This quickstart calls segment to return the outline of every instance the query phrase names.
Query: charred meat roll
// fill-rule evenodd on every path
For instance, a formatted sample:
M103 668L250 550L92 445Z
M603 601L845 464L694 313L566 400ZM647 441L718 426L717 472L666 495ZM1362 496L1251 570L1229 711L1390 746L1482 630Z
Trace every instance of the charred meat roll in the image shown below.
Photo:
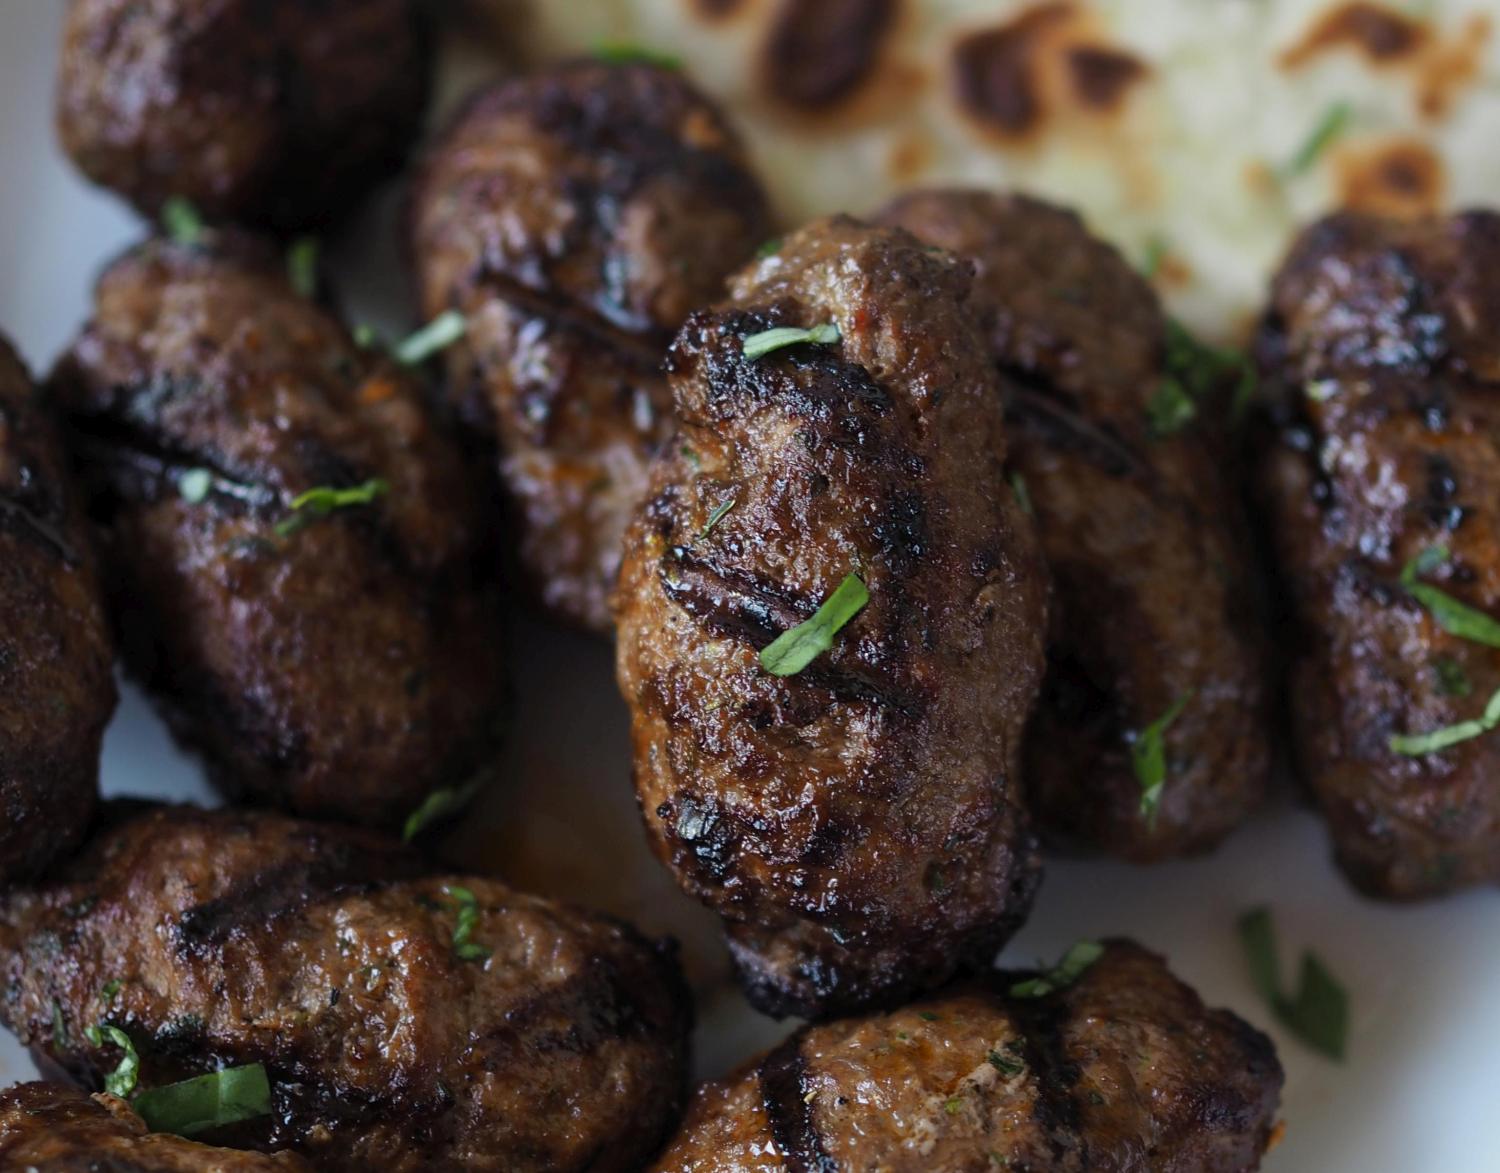
M1043 668L1046 578L1035 536L1005 480L1003 419L992 367L969 310L967 265L904 234L838 218L810 225L735 279L729 301L690 318L670 351L669 366L681 430L655 466L650 492L630 527L619 593L618 680L632 711L637 792L655 849L686 890L721 913L749 997L768 1012L819 1016L892 1000L944 981L963 963L988 960L1030 909L1039 864L1016 782L1015 761Z
M182 741L202 751L225 792L313 815L393 825L437 790L465 785L492 761L501 684L496 611L476 576L485 567L484 521L455 445L441 432L417 382L387 357L356 345L342 324L293 291L280 258L239 236L208 232L197 246L153 240L110 265L96 288L95 315L53 374L52 391L67 414L100 533L125 659L155 697Z
M60 440L18 355L0 337L0 883L34 872L77 844L87 826L96 798L101 740L116 701L112 671L113 648L81 506L72 489Z
M1355 214L1339 214L1306 230L1275 280L1259 355L1274 392L1275 432L1264 453L1262 484L1293 633L1286 643L1295 650L1290 703L1301 770L1329 822L1338 861L1361 890L1394 899L1432 896L1467 884L1500 882L1500 736L1500 576L1500 280L1500 214L1477 212L1402 224Z
M660 369L667 345L689 312L722 297L724 278L751 255L768 233L767 204L738 137L711 102L677 71L647 65L580 62L501 84L472 98L432 150L418 183L411 213L411 239L424 311L430 316L454 309L467 318L467 336L445 352L451 395L482 445L498 450L498 467L513 510L521 565L538 599L560 618L603 633L610 629L609 595L617 577L623 529L645 486L649 457L672 429L670 395Z
M208 1146L170 1134L148 1132L147 1127L122 1099L107 1094L89 1095L77 1089L56 1083L29 1083L0 1092L0 1168L41 1173L289 1173L302 1173L312 1168L294 1153L267 1155Z
M1074 214L1032 199L967 191L932 191L901 198L880 217L975 262L977 294L1005 402L1011 467L1029 496L1055 587L1048 668L1041 701L1027 735L1024 771L1033 812L1042 830L1066 841L1144 862L1206 850L1219 842L1263 800L1269 767L1262 627L1239 492L1210 428L1160 416L1163 389L1178 390L1177 409L1208 416L1212 404L1191 401L1170 354L1193 344L1166 321L1155 294L1114 249L1090 234ZM1159 745L1160 760L1143 761Z
M1050 1173L1235 1173L1257 1169L1272 1136L1283 1076L1270 1040L1228 1011L1207 1009L1195 992L1173 977L1161 959L1127 940L1072 950L1061 974L991 973L889 1014L805 1028L737 1075L699 1088L677 1137L653 1168L656 1173L767 1173L880 1169L892 1173L992 1173L997 1169ZM1071 985L1064 984L1090 956L1096 958Z
M154 0L71 0L66 17L57 98L57 127L64 147L88 179L114 190L149 215L174 196L189 199L210 219L243 221L280 231L327 226L375 182L398 169L421 127L429 85L429 37L418 0Z
M656 1150L680 1107L686 1068L687 996L669 949L651 944L621 923L514 891L493 879L433 874L418 858L375 834L266 813L150 808L107 812L110 821L51 885L0 896L0 978L8 992L0 1016L22 1039L90 1088L118 1066L121 1048L89 1028L108 1026L127 1035L139 1059L139 1087L150 1089L223 1068L262 1064L268 1080L270 1112L202 1138L264 1151L295 1150L324 1170L634 1170Z

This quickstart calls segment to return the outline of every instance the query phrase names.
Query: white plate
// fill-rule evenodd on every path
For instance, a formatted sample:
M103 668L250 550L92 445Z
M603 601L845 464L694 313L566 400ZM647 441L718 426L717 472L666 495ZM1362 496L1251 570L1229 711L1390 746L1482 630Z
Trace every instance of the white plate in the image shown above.
M1169 956L1175 969L1214 1004L1228 1005L1275 1036L1288 1076L1284 1098L1285 1140L1264 1166L1273 1173L1500 1170L1492 1114L1500 1104L1500 892L1479 891L1420 908L1393 908L1359 900L1333 869L1321 823L1286 794L1211 860L1143 869L1108 863L1053 860L1034 918L1005 956L1019 963L1053 957L1081 936L1128 934ZM445 846L453 858L540 890L608 908L682 940L699 1000L698 1058L703 1074L719 1073L787 1029L749 1012L731 987L711 918L680 894L646 852L629 780L625 712L615 693L608 649L517 613L510 647L518 707L504 780L481 801ZM138 234L138 223L113 198L85 186L67 166L51 136L51 101L61 4L55 0L6 0L0 7L0 323L36 370L45 370L79 324L97 267ZM1328 1063L1279 1030L1250 985L1233 933L1236 915L1262 902L1275 909L1288 971L1302 946L1311 944L1352 990L1352 1034L1347 1064ZM179 754L141 697L129 687L105 745L104 791L209 800L197 765ZM400 327L405 304L394 259L391 197L386 197L331 246L341 288L354 314ZM9 1036L0 1040L0 1085L32 1076L34 1068Z

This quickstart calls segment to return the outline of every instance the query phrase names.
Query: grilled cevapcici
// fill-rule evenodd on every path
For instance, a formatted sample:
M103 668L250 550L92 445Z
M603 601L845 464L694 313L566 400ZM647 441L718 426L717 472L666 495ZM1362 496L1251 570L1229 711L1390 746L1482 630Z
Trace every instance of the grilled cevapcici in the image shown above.
M96 798L101 738L116 701L112 672L113 648L90 547L90 536L52 419L47 415L24 366L7 341L0 337L0 883L32 873L77 844L88 823Z
M653 1168L654 1173L770 1173L878 1169L889 1173L991 1173L999 1168L1044 1173L1240 1173L1258 1168L1272 1136L1283 1077L1271 1041L1228 1011L1207 1009L1195 993L1172 976L1161 959L1128 941L1076 947L1058 974L993 972L888 1014L805 1028L736 1076L699 1088L677 1137Z
M415 855L372 833L258 813L153 807L108 810L111 821L50 884L0 896L0 1017L28 1044L89 1088L118 1065L119 1049L89 1042L88 1028L107 1023L127 1033L140 1059L140 1087L151 1088L222 1068L262 1063L270 1081L272 1113L202 1138L247 1148L298 1151L321 1169L548 1171L635 1170L658 1146L680 1107L686 1070L687 996L671 955L620 923L519 893L489 878L436 874Z
M209 219L242 221L280 230L331 226L370 185L398 169L420 129L430 79L429 38L421 0L150 0L72 0L67 9L57 99L57 129L63 145L85 175L152 215L172 196L188 199Z
M638 797L656 850L688 891L721 913L749 997L770 1012L821 1015L894 1000L945 980L965 962L987 961L1028 911L1039 870L1014 767L1043 668L1046 579L1035 535L1004 478L1005 441L1000 397L983 339L970 314L968 265L899 232L837 218L808 226L733 280L730 300L688 319L668 358L681 429L655 467L649 494L629 529L619 592L618 679L632 711ZM758 657L780 635L868 592L824 654L775 675ZM813 331L812 337L754 357L782 329Z
M1338 860L1359 888L1377 895L1409 899L1500 879L1500 743L1495 696L1500 684L1500 568L1495 543L1500 501L1500 214L1475 213L1402 223L1353 214L1339 214L1304 231L1276 279L1258 350L1275 396L1275 430L1263 462L1263 490L1290 617L1287 646L1296 651L1290 703L1301 770L1329 821Z
M1047 679L1027 739L1024 776L1039 827L1057 837L1142 862L1206 850L1219 842L1260 803L1267 787L1269 734L1262 683L1266 663L1245 519L1210 417L1225 405L1175 400L1198 418L1152 419L1153 406L1174 391L1183 397L1197 373L1172 370L1173 350L1194 349L1191 340L1166 320L1153 290L1113 248L1091 235L1074 214L1026 197L956 190L921 192L897 200L880 217L976 263L976 291L1005 400L1011 467L1026 487L1055 587ZM1138 767L1133 747L1145 736L1161 739L1162 767Z
M615 584L625 523L644 490L649 457L672 430L670 395L660 369L666 346L689 312L722 296L723 281L769 234L766 202L738 137L719 112L680 72L651 65L578 62L499 84L472 97L431 151L417 184L410 235L423 309L430 317L451 309L464 314L468 332L445 354L451 397L484 446L498 450L499 471L512 505L522 568L538 598L561 618L604 633L610 629L609 594Z
M436 791L463 787L492 762L502 681L497 615L479 577L489 566L484 521L456 445L441 431L416 380L381 352L358 346L341 323L293 290L282 256L238 235L206 232L196 244L154 239L108 266L96 289L95 314L53 374L51 390L66 414L98 527L124 656L183 741L205 753L213 779L227 792L306 814L390 825L405 819Z

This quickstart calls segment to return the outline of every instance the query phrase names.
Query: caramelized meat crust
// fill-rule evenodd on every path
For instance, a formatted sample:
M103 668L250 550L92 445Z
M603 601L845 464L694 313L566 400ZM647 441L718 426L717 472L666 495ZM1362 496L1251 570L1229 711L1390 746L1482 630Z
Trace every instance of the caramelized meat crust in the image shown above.
M1156 956L1128 941L1114 941L1075 985L1034 1000L1007 994L1027 974L993 973L891 1013L805 1028L736 1076L698 1089L680 1133L654 1167L654 1173L801 1173L814 1170L878 1169L890 1173L991 1173L998 1168L1035 1173L1240 1173L1258 1168L1272 1134L1283 1076L1270 1040L1226 1010L1209 1010Z
M328 1170L631 1170L655 1151L680 1106L686 1069L687 996L669 949L648 943L623 924L515 892L494 879L436 875L417 857L372 833L261 813L154 808L119 811L54 883L0 896L0 1017L27 1043L90 1088L119 1060L113 1046L92 1047L83 1032L101 1021L127 1032L141 1058L140 1085L150 1088L225 1066L262 1062L272 1083L273 1115L220 1131L216 1141L266 1151L290 1149Z
M0 1093L0 1168L40 1173L301 1173L312 1168L294 1153L267 1155L208 1146L170 1134L151 1134L125 1101L104 1093L91 1096L77 1089L54 1083L28 1083Z
M1046 582L1037 541L1003 476L1005 445L999 396L981 336L969 314L966 266L904 234L839 218L810 225L735 279L729 301L689 318L668 357L681 431L655 464L649 495L628 531L618 604L618 679L632 711L637 792L655 850L687 890L721 914L750 999L768 1012L825 1015L895 999L946 980L963 963L988 960L1028 911L1039 870L1016 782L1016 756L1042 671ZM782 632L809 619L849 574L861 577L871 598L822 655L794 676L771 675L756 654ZM836 346L793 345L754 360L743 355L743 338L771 328L832 323L842 332Z
M71 0L66 17L57 100L57 128L64 147L88 178L119 193L149 215L173 195L189 199L211 220L237 220L281 231L330 226L369 186L399 168L420 128L429 86L429 38L419 1L404 0Z
M1500 879L1500 742L1486 731L1436 752L1402 754L1389 744L1393 735L1422 735L1481 717L1500 684L1500 650L1443 630L1428 607L1402 586L1402 570L1429 549L1442 549L1415 579L1472 609L1500 616L1500 560L1495 546L1500 500L1500 214L1476 213L1404 223L1353 214L1336 215L1305 230L1276 278L1260 344L1260 362L1275 391L1275 433L1264 453L1262 485L1293 631L1286 644L1296 650L1290 705L1301 771L1328 819L1339 863L1361 890L1388 898L1416 898Z
M68 414L102 542L123 654L183 741L202 751L223 790L306 814L394 825L437 789L463 784L492 761L501 684L497 609L475 575L486 566L483 519L455 444L441 432L417 382L387 357L356 346L341 323L292 291L281 258L240 237L212 233L201 247L151 241L109 266L96 289L95 315L53 374L52 392ZM292 503L312 488L361 489L372 495L324 513Z
M690 311L722 297L723 281L768 235L767 204L738 137L717 109L678 72L651 66L578 62L500 84L477 94L459 114L427 158L413 202L411 240L425 315L457 308L468 320L467 337L445 353L452 397L483 445L498 449L499 470L514 512L522 568L542 603L561 618L600 632L610 630L609 596L617 576L622 532L644 490L649 457L671 431L671 400L660 367L669 340Z
M59 438L18 355L0 337L0 883L33 873L77 844L87 826L96 798L101 739L117 701L112 672L113 648L90 547L86 520L72 487Z
M1012 468L1027 488L1055 588L1047 678L1028 734L1024 769L1031 805L1041 829L1057 837L1143 863L1203 851L1216 845L1260 804L1267 786L1269 765L1264 646L1246 525L1228 462L1201 424L1156 436L1148 426L1147 406L1163 384L1167 326L1155 294L1114 249L1090 234L1075 215L1036 200L971 191L930 191L901 198L880 217L976 263L976 286L1004 396ZM1165 730L1166 780L1154 817L1142 812L1142 784L1132 765L1131 741L1181 702L1181 711Z

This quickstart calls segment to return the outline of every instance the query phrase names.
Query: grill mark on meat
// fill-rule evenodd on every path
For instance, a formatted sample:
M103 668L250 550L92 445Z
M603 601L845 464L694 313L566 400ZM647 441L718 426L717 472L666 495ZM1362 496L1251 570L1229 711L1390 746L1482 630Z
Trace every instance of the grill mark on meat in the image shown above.
M474 284L482 287L487 296L473 298L478 306L492 299L503 301L530 318L541 318L556 328L583 333L620 355L643 374L661 373L663 356L671 338L671 331L644 325L638 328L623 326L591 306L577 301L545 285L532 285L486 260L475 273Z
M20 501L8 495L0 494L0 526L24 540L31 541L53 552L69 567L76 567L79 563L79 554L63 535L59 528Z
M839 1165L827 1152L816 1124L814 1108L807 1098L809 1091L805 1084L806 1060L801 1048L808 1030L805 1026L768 1054L759 1066L758 1076L764 1108L778 1149L791 1173L838 1173Z
M1053 445L1082 454L1110 476L1151 480L1149 466L1139 458L1129 445L1106 425L1097 425L1060 402L1056 393L1046 388L1035 372L1019 372L1008 368L1003 371L1008 380L1006 403L1008 417Z
M1071 1158L1081 1168L1087 1168L1089 1149L1081 1128L1079 1106L1072 1092L1081 1074L1078 1064L1067 1056L1063 1033L1069 1009L1065 999L1045 997L1025 1000L1011 999L1007 1005L1021 1031L1023 1055L1029 1070L1034 1073L1036 1093L1034 1117L1060 1168Z
M262 482L258 474L234 468L221 453L176 447L163 442L158 436L111 416L75 417L71 423L73 448L82 456L86 478L107 481L111 495L130 502L156 502L177 492L172 475L205 468L215 478L209 495L220 503L238 506L238 512L264 516L281 498L281 493Z

